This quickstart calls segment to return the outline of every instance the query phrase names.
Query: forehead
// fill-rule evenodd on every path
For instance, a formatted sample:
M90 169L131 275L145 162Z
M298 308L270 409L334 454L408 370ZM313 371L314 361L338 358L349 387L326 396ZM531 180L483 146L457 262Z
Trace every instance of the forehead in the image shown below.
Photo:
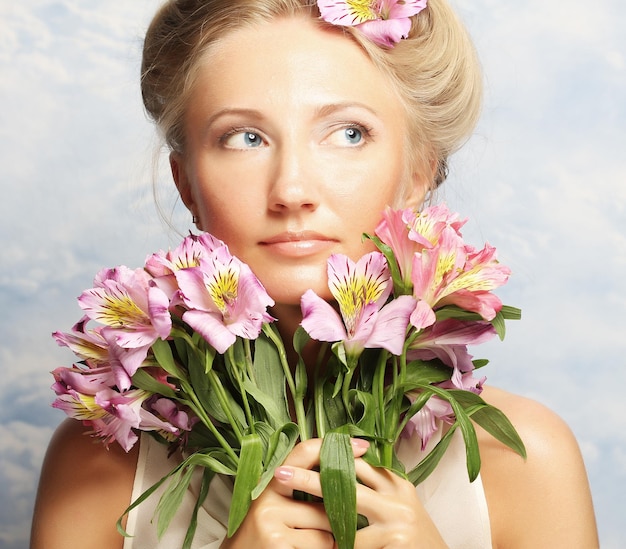
M254 104L278 105L284 109L339 102L353 102L368 105L372 110L395 116L402 116L401 102L389 79L369 58L360 46L340 32L322 27L308 17L286 17L259 23L232 31L208 49L198 67L191 102L200 98L202 103L230 103L242 101L250 106Z

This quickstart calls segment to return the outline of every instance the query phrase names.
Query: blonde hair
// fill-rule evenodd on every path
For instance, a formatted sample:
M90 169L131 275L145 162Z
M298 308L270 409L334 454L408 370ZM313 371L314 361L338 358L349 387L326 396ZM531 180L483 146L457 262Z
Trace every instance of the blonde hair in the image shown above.
M448 156L460 147L472 133L479 116L482 97L482 75L473 45L464 27L446 0L429 0L428 7L413 17L412 28L408 39L401 40L394 48L388 49L373 44L356 29L347 27L334 27L336 32L343 32L360 44L375 65L388 74L405 108L409 132L408 141L411 166L434 167L433 186L440 184L446 178ZM145 37L142 62L141 89L145 108L160 130L167 144L173 151L183 152L185 147L184 114L198 69L208 48L233 30L278 17L300 16L317 20L321 26L331 26L320 20L316 4L310 0L169 0L155 15Z

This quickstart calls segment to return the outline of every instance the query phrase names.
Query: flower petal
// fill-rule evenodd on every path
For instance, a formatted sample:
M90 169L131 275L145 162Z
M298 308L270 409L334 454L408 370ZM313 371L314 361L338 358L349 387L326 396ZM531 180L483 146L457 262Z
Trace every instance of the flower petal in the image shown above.
M377 316L373 331L366 342L365 347L370 348L382 347L395 355L401 355L406 336L406 329L409 321L409 317L416 306L415 300L410 296L403 295L397 298L386 305L380 310Z
M301 306L303 318L301 324L307 333L314 339L319 341L334 342L345 340L348 337L340 316L332 306L321 298L311 290L307 290L303 295L301 299Z
M236 336L224 324L220 313L214 313L197 310L189 310L183 314L183 320L192 328L202 335L202 337L214 347L218 353L223 354L235 342Z
M407 18L402 18L398 19L388 19L386 20L378 19L365 22L357 26L362 33L375 43L381 46L388 47L392 47L402 39L407 37L411 28L411 19Z

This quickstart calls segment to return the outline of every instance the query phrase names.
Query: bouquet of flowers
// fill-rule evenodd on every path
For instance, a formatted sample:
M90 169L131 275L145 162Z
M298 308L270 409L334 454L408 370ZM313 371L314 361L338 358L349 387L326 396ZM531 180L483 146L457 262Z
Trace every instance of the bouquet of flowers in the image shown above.
M456 429L461 430L466 446L469 479L477 477L481 465L473 421L523 456L524 446L506 416L479 397L485 380L473 375L487 360L473 360L466 347L497 335L504 338L506 319L520 319L520 310L503 305L492 291L506 282L511 271L496 260L495 249L488 245L479 250L464 242L460 230L465 222L441 204L418 211L386 209L374 235L366 235L378 249L355 262L339 253L328 259L328 285L337 305L328 303L310 290L301 297L302 321L292 343L300 360L292 366L268 308L275 304L248 266L232 255L225 244L208 234L187 236L175 250L149 255L143 269L116 268L99 271L93 285L77 299L84 315L69 333L54 332L58 344L69 347L81 360L70 368L60 367L53 372L57 397L53 405L86 424L107 444L116 441L128 452L144 430L181 455L174 469L129 506L127 513L166 482L166 488L157 507L159 536L166 530L197 467L202 471L201 488L184 545L189 548L196 528L198 510L209 493L211 481L216 474L234 476L234 487L227 534L232 537L245 517L251 503L262 492L297 441L315 437L323 438L320 469L324 503L339 549L352 547L357 526L356 481L349 437L366 438L371 444L364 458L372 465L386 467L418 484L434 470ZM423 449L441 424L448 424L440 441L415 468L407 472L395 453L400 437L420 436ZM311 376L301 355L309 340L317 340L320 351Z

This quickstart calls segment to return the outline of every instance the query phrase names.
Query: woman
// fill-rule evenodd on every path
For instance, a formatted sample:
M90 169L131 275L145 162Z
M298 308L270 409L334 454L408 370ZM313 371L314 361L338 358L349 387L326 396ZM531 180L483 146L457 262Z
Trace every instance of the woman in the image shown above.
M382 46L358 28L334 26L321 19L317 6L305 0L250 0L245 2L182 0L167 3L157 14L147 34L144 49L142 88L145 107L161 129L169 148L173 179L198 228L225 241L233 253L249 264L276 302L273 312L284 340L288 342L301 320L300 297L308 288L329 299L325 261L331 253L343 253L356 260L371 247L360 235L373 230L385 206L418 207L445 177L447 157L468 137L477 119L480 101L480 74L471 43L445 0L433 0L413 17L408 37ZM429 481L447 487L432 497L391 473L369 466L359 458L367 448L357 440L353 445L358 478L357 509L370 523L357 533L357 548L412 547L592 548L598 545L590 493L580 453L572 434L559 418L536 403L487 386L482 397L508 414L524 441L529 455L526 461L480 431L481 478L472 485L453 476L463 468L463 449L449 452ZM156 547L148 509L130 515L129 530L137 536L125 544L113 525L135 495L170 467L163 447L152 448L147 438L128 455L113 445L107 452L90 441L76 421L62 424L52 441L44 464L33 524L32 548L64 547L78 539L81 547ZM320 506L292 500L293 489L321 496L318 473L320 441L313 440L297 445L263 494L255 500L242 526L233 538L225 540L223 490L208 505L200 524L198 547L334 547L326 514ZM161 547L179 546L188 522L183 518L171 527Z

